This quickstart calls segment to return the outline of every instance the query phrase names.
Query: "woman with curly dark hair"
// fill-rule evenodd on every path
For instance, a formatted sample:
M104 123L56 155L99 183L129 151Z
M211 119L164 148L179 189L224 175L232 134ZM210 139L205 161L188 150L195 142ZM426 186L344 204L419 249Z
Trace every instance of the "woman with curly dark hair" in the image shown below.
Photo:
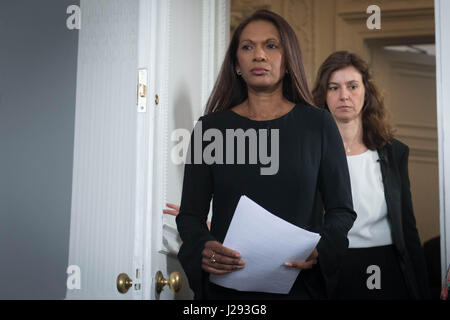
M315 106L326 109L331 113L336 122L344 143L350 173L352 194L354 208L358 216L348 235L349 248L343 262L337 293L337 297L343 299L429 299L429 294L424 257L414 217L408 172L408 146L393 138L393 131L387 119L387 112L382 96L371 78L368 65L365 61L355 54L344 51L339 51L330 55L319 68L314 88L312 92Z

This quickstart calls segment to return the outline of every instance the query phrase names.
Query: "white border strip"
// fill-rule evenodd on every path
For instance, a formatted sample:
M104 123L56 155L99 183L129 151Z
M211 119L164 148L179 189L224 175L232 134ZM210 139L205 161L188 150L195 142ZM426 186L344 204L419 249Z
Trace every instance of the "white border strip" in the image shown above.
M450 12L450 1L435 0L435 25L436 47L436 79L437 101L437 120L438 142L439 170L440 221L441 247L441 275L444 280L446 271L450 263L449 259L450 255L450 236L448 233L450 230L450 207L446 204L450 202L448 190L450 190L450 169L446 164L445 159L450 160L450 139L444 139L449 136L450 132L450 66L449 62L450 52L450 35L444 31L450 29L450 20L446 19L445 15L441 15L441 12Z

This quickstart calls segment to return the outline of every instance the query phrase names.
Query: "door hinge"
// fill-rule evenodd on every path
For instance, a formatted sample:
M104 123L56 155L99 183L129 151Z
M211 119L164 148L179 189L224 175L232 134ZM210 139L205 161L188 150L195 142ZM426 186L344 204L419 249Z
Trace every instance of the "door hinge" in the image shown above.
M141 273L139 267L138 269L137 267L135 276L136 282L134 284L134 290L140 290L141 288Z
M137 104L138 108L137 111L141 113L143 112L145 113L147 109L147 98L148 84L147 73L147 69L139 69L138 72L138 78L137 99Z

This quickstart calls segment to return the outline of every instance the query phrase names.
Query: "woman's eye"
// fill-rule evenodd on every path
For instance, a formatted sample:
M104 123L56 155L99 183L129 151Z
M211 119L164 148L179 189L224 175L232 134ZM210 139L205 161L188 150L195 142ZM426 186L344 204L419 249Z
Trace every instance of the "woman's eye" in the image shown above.
M339 88L335 87L329 87L328 90L333 91L335 91Z
M249 45L246 45L242 46L242 49L245 50L250 50L251 48L251 46Z
M354 90L358 87L357 85L354 85L350 86L351 89Z
M268 44L267 47L271 49L275 49L279 47L275 44Z

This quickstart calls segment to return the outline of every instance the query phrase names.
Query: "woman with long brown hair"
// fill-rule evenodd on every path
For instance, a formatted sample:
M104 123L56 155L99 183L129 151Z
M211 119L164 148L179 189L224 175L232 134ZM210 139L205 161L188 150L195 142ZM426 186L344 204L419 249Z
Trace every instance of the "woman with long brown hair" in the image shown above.
M358 217L348 234L349 248L344 260L337 292L337 297L341 299L390 299L429 298L424 256L419 238L413 211L408 173L408 163L409 147L394 138L392 129L388 121L387 112L382 96L370 75L368 64L357 55L346 51L339 51L330 55L319 68L314 88L312 92L315 104L331 113L337 124L345 146L351 181L353 204Z
M350 183L343 144L334 120L327 111L311 106L312 101L307 84L299 45L295 33L286 21L275 13L261 9L240 24L234 33L214 88L206 107L206 114L200 118L192 134L185 170L180 211L176 219L178 230L183 243L178 255L196 299L303 299L326 298L336 288L339 265L348 246L347 233L356 217L352 207ZM280 218L310 231L320 233L321 239L307 261L279 261L288 268L297 268L302 270L288 294L253 292L243 292L217 285L209 281L210 274L219 276L245 268L245 259L239 252L221 245L224 239L238 202L243 194ZM223 137L229 137L229 132L239 132L246 138L242 148L229 148L220 143ZM267 161L258 157L266 146L274 162L267 169ZM325 215L314 207L320 192L325 208ZM210 230L206 223L211 199L213 212ZM244 149L244 156L238 153ZM215 140L209 144L205 141Z

